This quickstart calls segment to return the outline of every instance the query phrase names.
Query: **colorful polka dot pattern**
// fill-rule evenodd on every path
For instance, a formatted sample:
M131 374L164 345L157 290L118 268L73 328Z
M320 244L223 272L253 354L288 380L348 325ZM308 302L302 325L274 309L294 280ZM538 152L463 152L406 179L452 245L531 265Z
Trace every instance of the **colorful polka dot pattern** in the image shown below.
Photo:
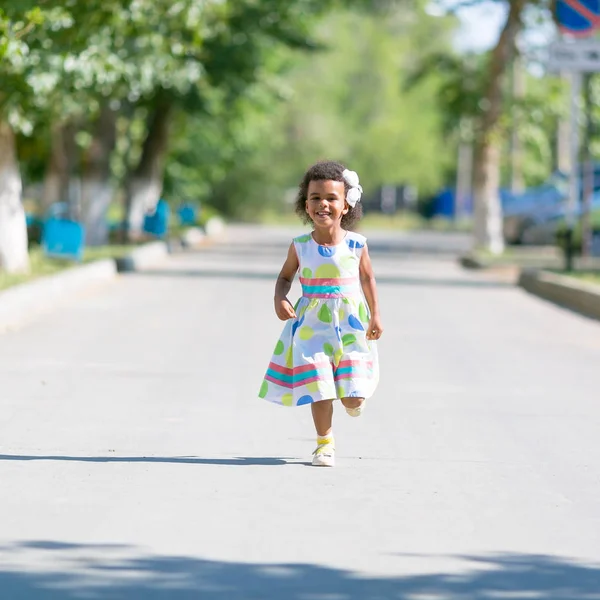
M297 319L287 321L274 349L266 374L259 391L259 397L284 406L304 406L321 400L345 397L371 397L378 383L378 361L376 344L365 339L369 313L360 286L343 290L342 295L334 298L308 296L308 290L295 305ZM358 278L361 253L366 244L365 237L349 231L344 242L336 246L319 246L310 233L294 239L294 245L299 259L301 277L316 285L326 285L332 279L348 280Z

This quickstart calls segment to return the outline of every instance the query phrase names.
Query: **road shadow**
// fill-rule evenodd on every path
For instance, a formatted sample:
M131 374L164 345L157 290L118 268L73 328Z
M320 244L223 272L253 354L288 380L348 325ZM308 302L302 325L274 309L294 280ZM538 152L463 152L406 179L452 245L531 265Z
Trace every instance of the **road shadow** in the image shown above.
M97 463L148 463L171 464L209 465L218 466L273 466L296 465L306 465L311 464L296 458L248 457L216 458L183 457L121 456L79 456L57 455L20 455L0 454L0 461L47 461Z
M246 270L220 269L182 269L178 268L168 269L158 269L154 268L129 274L127 276L161 277L184 278L230 279L247 280L265 280L275 282L279 272L267 272ZM470 288L514 288L515 284L511 282L479 279L447 278L431 278L408 276L400 276L380 275L375 277L378 285L401 285L399 286Z
M459 572L436 572L419 575L403 575L400 561L396 577L379 577L313 564L261 564L215 561L183 556L146 555L134 547L105 545L101 546L69 544L49 541L10 544L0 547L0 589L4 600L73 600L83 598L109 600L417 600L484 600L501 599L522 600L597 600L600 596L600 567L559 557L523 554L447 557L467 561ZM420 556L422 563L428 558Z

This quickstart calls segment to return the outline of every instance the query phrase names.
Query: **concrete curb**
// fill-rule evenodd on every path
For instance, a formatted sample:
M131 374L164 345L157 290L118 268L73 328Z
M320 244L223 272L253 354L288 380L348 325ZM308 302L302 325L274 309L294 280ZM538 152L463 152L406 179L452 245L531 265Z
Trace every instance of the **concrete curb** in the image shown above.
M138 247L125 257L99 260L86 265L76 266L59 273L18 285L0 293L0 331L17 327L25 321L29 321L49 310L55 305L90 287L111 281L121 272L129 272L143 269L165 259L169 253L167 242L157 241Z
M478 270L483 269L488 266L480 260L469 254L459 256L458 261L461 266L466 269L471 269Z
M518 285L530 293L591 318L600 319L600 286L576 280L570 277L558 275L543 270L525 269L520 273Z
M141 246L125 256L115 260L117 269L119 273L137 271L145 268L163 260L169 255L169 247L167 243L162 241L156 241Z
M523 255L518 258L508 256L502 260L485 259L469 253L458 256L458 261L461 266L466 269L477 270L483 270L509 266L516 267L523 269L535 269L542 270L552 268L560 268L563 263L563 259L555 256L529 256ZM580 268L586 268L585 262L580 259L575 264Z
M38 315L48 311L56 304L67 299L91 286L108 282L116 277L118 273L124 273L142 270L166 259L169 254L187 246L182 240L177 245L172 242L155 241L143 245L133 250L126 256L114 259L99 260L89 264L74 267L59 273L24 283L0 292L0 331L17 327L23 322L32 320ZM221 220L213 228L210 234L200 236L188 241L187 247L192 247L191 241L200 246L202 241L215 241L223 236L225 228Z
M33 281L10 288L0 293L0 331L17 326L23 322L28 321L49 310L58 303L92 286L109 282L117 276L116 261L109 259L97 261L86 265L74 267L58 274L39 278Z
M227 237L227 224L219 217L214 217L208 220L204 227L190 227L178 240L169 240L169 251L186 250L195 250L205 248L221 241L225 241Z

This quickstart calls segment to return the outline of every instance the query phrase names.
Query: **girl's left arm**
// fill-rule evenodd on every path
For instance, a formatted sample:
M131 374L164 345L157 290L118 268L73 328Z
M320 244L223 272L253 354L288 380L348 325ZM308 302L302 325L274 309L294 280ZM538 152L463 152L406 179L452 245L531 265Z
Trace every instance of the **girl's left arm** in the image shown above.
M367 244L362 251L360 263L360 278L363 291L370 310L371 315L367 331L367 339L372 340L378 340L381 336L383 332L379 310L379 304L375 278L370 257L368 251Z

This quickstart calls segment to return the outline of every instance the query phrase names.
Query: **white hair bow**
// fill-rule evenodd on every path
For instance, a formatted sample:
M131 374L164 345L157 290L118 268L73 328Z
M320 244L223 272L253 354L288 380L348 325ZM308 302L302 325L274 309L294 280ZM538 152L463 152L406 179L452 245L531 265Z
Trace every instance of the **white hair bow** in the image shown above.
M363 190L359 183L359 178L356 172L345 169L342 174L345 181L350 187L347 194L346 199L349 206L354 207L360 201L362 194Z

